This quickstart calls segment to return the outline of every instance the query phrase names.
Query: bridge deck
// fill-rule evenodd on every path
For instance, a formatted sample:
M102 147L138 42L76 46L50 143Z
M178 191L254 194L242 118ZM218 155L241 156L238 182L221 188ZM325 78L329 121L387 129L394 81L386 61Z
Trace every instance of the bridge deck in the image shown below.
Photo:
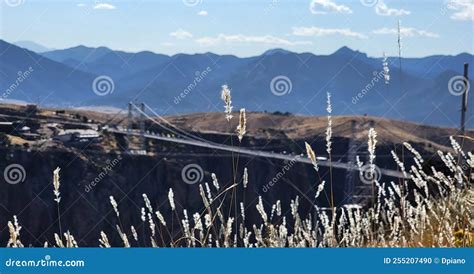
M219 150L232 152L260 157L264 157L299 162L309 164L311 164L310 159L298 155L294 156L270 152L254 150L243 148L204 142L195 140L191 140L148 134L143 134L146 138L155 139L163 141L176 143ZM334 168L350 170L358 170L359 168L355 165L345 163L324 161L320 160L317 165L328 167L330 166ZM379 168L380 171L383 175L396 178L405 178L402 172L399 172L394 170ZM140 132L120 130L116 129L109 129L110 132L128 135L141 136Z

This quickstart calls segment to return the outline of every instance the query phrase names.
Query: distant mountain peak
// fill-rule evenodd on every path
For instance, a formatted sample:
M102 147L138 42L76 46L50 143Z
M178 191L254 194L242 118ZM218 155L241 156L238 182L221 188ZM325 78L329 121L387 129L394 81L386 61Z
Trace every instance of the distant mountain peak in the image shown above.
M264 52L263 55L271 55L279 53L284 54L292 54L293 52L280 48L274 48L276 49L271 49Z
M346 46L343 46L333 53L333 55L352 55L358 53L360 52L358 51L352 50L352 49Z
M75 46L70 48L65 48L68 49L72 50L75 49L93 49L90 47L88 47L84 45L77 45L79 46Z
M337 56L347 56L353 58L366 58L368 57L366 53L361 52L357 50L354 50L346 46L343 46L332 54L332 55Z
M14 43L14 45L27 49L34 52L39 53L50 51L53 49L44 46L38 43L32 41L26 40L21 40L23 41L18 41Z
M94 61L103 56L109 53L113 52L113 50L103 46L95 48L96 47L90 47L82 45L73 47L59 50L50 51L42 53L42 55L55 61L59 62L63 62L66 60L75 60L81 63L84 62L90 62Z
M103 46L97 47L90 47L83 45L80 45L73 47L63 50L87 50L108 51L112 51L112 50L108 48Z

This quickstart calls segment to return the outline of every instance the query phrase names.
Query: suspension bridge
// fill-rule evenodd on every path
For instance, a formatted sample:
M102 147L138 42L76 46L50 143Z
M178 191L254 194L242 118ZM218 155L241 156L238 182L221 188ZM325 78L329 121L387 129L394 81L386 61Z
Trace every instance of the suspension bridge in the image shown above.
M143 103L137 105L131 102L128 108L128 125L126 129L120 128L111 128L107 131L117 134L125 135L129 137L134 136L139 138L140 142L141 150L146 150L145 139L153 139L161 141L175 143L221 151L230 152L257 157L262 157L302 163L308 164L312 164L311 160L304 156L298 155L291 155L273 152L220 144L202 138L175 126L160 115L147 105ZM336 169L343 169L354 172L359 172L360 168L355 163L355 159L351 159L348 163L337 161L329 161L323 158L318 159L318 166L335 168ZM167 136L146 131L145 128L145 120L148 120L165 131L173 134L173 136L167 135ZM394 178L406 178L400 171L381 168L376 169L382 175ZM134 112L139 114L139 129L137 130L132 128L132 119ZM353 145L355 144L351 143L351 152L349 157L356 158ZM354 183L352 176L350 182ZM150 115L146 112L149 111L153 116Z

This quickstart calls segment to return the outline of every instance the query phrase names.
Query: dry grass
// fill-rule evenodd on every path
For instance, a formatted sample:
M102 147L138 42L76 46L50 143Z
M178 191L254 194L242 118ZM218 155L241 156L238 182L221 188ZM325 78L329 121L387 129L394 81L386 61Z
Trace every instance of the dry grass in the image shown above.
M255 209L246 209L245 196L238 200L236 193L237 188L244 188L253 183L248 181L247 168L241 182L237 181L238 155L232 159L234 176L233 184L226 188L220 186L217 178L214 174L212 187L206 183L199 186L200 194L204 208L198 212L189 212L185 209L178 213L172 188L168 191L168 198L171 209L170 219L165 219L159 209L154 209L146 194L143 194L144 206L139 213L146 230L139 236L134 226L127 228L122 225L119 205L111 195L110 202L118 220L116 230L122 242L122 247L129 247L145 240L151 247L421 247L458 247L473 246L474 193L470 188L470 176L474 163L474 156L461 150L456 141L451 138L452 150L446 153L438 150L438 155L449 170L444 173L437 170L433 167L428 172L422 168L423 158L409 143L404 146L412 153L415 165L409 167L400 161L397 154L393 151L394 160L400 168L411 179L402 180L398 183L373 180L373 201L370 207L362 208L355 206L334 207L323 209L314 204L314 214L300 215L298 195L290 202L291 215L287 216L282 213L282 205L279 200L269 208L264 205L260 196ZM14 221L8 223L10 235L8 247L23 247L20 237L21 223L14 216ZM74 247L78 245L68 230L65 234L55 234L55 247ZM326 183L322 180L317 167L316 157L310 145L306 144L308 155L312 161L320 181L316 191L316 196L325 191ZM368 136L369 165L373 163L377 141L377 134L374 129L369 129ZM331 159L332 118L329 104L326 131L326 135L328 158ZM222 97L226 105L225 117L230 120L230 92L226 86ZM115 233L102 231L98 237L98 246L111 247L107 233ZM250 210L256 210L261 218L260 222L250 223L245 219ZM54 173L55 190L59 213L59 168ZM329 204L333 205L332 178L328 178L330 183ZM245 134L246 119L241 116L240 127ZM174 232L176 221L179 225L179 233ZM223 208L230 208L234 213L224 212ZM230 204L225 205L226 199L230 195Z

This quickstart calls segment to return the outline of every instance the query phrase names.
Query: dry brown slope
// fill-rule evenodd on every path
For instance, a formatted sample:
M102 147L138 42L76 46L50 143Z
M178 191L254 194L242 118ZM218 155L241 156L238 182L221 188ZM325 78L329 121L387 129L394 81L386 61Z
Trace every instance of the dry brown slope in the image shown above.
M352 121L356 121L357 127L355 137L358 139L366 139L371 120L372 121L380 142L395 143L400 143L406 141L420 143L430 143L436 147L437 145L444 144L449 140L449 136L455 136L459 134L457 129L442 127L423 125L410 122L393 120L377 117L355 116L339 116L332 117L333 123L333 135L339 137L352 138ZM312 116L293 116L279 115L264 113L247 113L247 135L259 138L276 138L303 139L318 136L324 136L327 125L327 117L323 116L316 117ZM238 120L237 113L233 114L237 116L228 123L223 113L196 113L184 115L166 117L167 120L179 127L192 131L206 133L234 133L237 126ZM473 139L474 131L469 131L465 134ZM471 146L472 142L466 142L466 145Z
M449 136L455 136L459 134L458 129L442 127L423 125L410 122L393 120L377 117L355 116L338 116L333 118L333 136L352 138L352 121L356 121L358 126L355 137L364 141L367 137L367 132L370 126L369 122L373 121L380 143L400 143L405 141L429 144L436 148L441 148L447 144ZM274 138L305 139L317 136L324 136L327 125L327 116L318 116L279 115L273 114L248 112L247 117L247 136L270 139ZM207 133L235 133L238 121L238 113L234 113L234 118L228 123L223 113L199 113L171 116L165 118L173 124L189 131ZM111 113L88 110L71 110L65 110L65 114L77 114L102 123L110 122L110 124L125 126L126 116L126 110L117 115ZM40 109L38 113L44 120L49 118L71 120L70 115L56 115L56 109ZM14 112L25 116L24 106L0 104L0 112ZM465 141L467 151L474 149L473 141ZM466 134L469 138L474 138L474 131L470 130Z

